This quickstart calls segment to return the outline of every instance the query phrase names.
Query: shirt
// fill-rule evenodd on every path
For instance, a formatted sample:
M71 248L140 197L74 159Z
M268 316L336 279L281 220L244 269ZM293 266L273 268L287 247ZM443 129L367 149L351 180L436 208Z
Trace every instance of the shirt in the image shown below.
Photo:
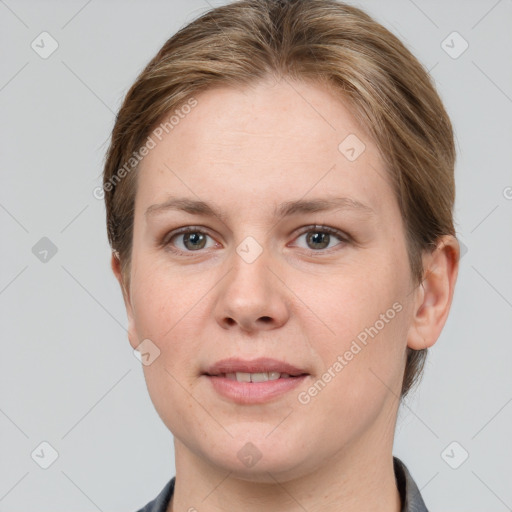
M393 457L395 476L402 503L402 507L401 512L428 512L419 490L406 467L398 458ZM137 512L166 512L168 506L173 494L175 482L174 476L165 486L158 496Z

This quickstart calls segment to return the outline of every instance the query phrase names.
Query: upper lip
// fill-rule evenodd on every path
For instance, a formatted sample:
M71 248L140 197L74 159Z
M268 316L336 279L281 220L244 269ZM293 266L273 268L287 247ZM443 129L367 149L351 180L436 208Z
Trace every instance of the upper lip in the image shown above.
M250 373L277 372L289 374L291 376L296 376L306 374L307 372L286 362L270 358L260 358L249 360L244 360L237 358L229 358L218 361L206 369L205 374L211 376L237 372Z

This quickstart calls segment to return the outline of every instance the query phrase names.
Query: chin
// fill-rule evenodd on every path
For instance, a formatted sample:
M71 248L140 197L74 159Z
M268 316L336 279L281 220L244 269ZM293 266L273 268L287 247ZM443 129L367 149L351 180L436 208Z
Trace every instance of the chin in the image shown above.
M302 442L293 443L282 438L270 441L262 436L260 440L255 442L247 441L240 441L233 439L231 443L218 443L216 452L212 453L211 447L205 449L202 455L208 460L210 464L232 474L229 477L251 482L274 484L278 481L288 481L311 473L319 463L314 457L314 453L306 453Z

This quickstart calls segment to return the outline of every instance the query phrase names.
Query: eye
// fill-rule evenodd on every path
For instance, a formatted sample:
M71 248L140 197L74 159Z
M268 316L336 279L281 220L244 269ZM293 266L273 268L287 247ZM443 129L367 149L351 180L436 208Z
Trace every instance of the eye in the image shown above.
M173 233L172 236L166 238L163 244L170 249L175 252L196 252L209 247L207 247L207 239L212 237L202 230L192 226L190 226ZM215 246L217 242L213 242L210 247Z
M323 226L309 226L306 231L303 231L296 240L300 240L303 236L307 245L306 249L309 249L316 252L331 248L337 245L342 245L349 242L349 236L336 229ZM341 243L331 245L331 243L335 241L336 237Z
M187 226L166 236L162 242L163 246L173 252L179 254L198 252L210 248L220 245L201 228L193 226ZM304 248L314 252L329 252L328 250L339 245L343 245L350 242L350 236L336 229L325 226L312 225L305 228L299 236L295 239L295 243L304 237L306 244ZM208 239L212 240L208 246ZM335 243L337 238L338 243Z

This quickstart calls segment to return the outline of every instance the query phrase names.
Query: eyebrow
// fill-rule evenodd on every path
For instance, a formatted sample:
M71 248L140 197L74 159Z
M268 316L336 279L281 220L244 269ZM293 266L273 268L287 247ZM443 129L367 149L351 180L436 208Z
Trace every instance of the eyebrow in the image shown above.
M375 211L369 206L357 200L347 197L335 197L331 198L322 198L310 200L299 200L284 202L274 209L274 217L281 219L285 217L300 214L336 210L334 211L344 210L358 212L368 216L375 215ZM169 199L162 203L150 205L147 209L144 216L148 217L169 211L182 211L194 215L200 215L210 217L216 217L224 222L227 218L223 213L204 201L185 198L170 197Z

